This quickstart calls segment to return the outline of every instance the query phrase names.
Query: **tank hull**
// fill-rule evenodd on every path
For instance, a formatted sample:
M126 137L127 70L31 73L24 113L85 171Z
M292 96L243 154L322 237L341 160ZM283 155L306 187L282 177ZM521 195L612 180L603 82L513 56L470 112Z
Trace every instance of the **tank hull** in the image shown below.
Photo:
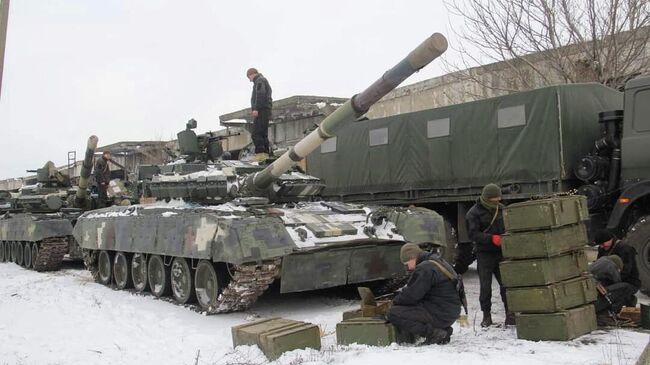
M73 226L71 220L59 213L43 214L37 214L23 213L0 219L0 248L6 253L2 257L5 262L14 262L26 268L38 271L50 271L59 269L65 256L73 260L81 260L82 252L72 236Z
M96 277L101 269L97 259L102 251L112 258L118 254L127 256L140 255L147 258L147 263L156 255L170 269L176 259L181 259L193 268L197 268L200 262L210 262L217 275L221 294L227 290L240 272L255 271L261 278L261 288L254 285L255 298L248 303L229 307L218 302L211 308L204 308L209 312L225 312L247 309L273 280L280 279L280 290L284 293L306 291L355 284L404 278L405 270L399 259L399 248L405 241L446 246L446 227L441 216L434 212L423 208L377 208L335 203L314 203L297 204L291 207L275 205L241 207L231 203L209 207L161 203L157 204L107 208L86 213L79 218L74 228L74 236L87 254L87 264Z

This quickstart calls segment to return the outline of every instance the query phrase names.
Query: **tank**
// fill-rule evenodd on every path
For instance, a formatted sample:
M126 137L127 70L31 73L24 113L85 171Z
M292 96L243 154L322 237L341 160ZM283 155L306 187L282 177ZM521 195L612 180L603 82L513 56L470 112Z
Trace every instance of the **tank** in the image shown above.
M81 182L87 182L75 192L68 176L58 171L50 160L41 168L27 171L36 173L36 183L32 185L25 185L15 194L8 192L0 192L0 262L13 262L26 268L38 271L50 271L59 269L65 256L73 260L82 260L82 250L75 242L72 235L73 225L82 212L91 206L89 194L86 190L88 177L92 168L92 160L98 137L91 136L88 141L85 159L83 163Z
M293 167L326 140L334 136L341 125L355 122L377 101L411 75L444 52L448 46L445 37L437 33L427 39L400 62L364 91L356 95L323 120L317 128L270 164L224 159L218 138L212 133L197 135L194 131L197 123L192 119L178 135L181 158L169 164L158 166L142 166L138 172L142 192L154 203L114 207L83 213L74 228L74 236L83 249L85 264L98 282L121 289L133 287L137 292L149 291L158 297L171 295L178 304L196 301L200 309L209 314L244 310L251 306L273 281L279 280L281 293L298 292L361 283L389 284L403 279L406 273L399 259L399 249L404 242L414 242L430 248L446 245L447 233L445 223L439 214L425 208L370 206L320 201L319 194L325 186L319 179L297 170Z

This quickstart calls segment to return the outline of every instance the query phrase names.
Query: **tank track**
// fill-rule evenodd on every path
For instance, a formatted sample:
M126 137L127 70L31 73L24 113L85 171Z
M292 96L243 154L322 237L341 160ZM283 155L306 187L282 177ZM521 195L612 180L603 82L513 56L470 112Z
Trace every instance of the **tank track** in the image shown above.
M251 264L233 265L229 270L231 280L218 297L216 305L207 312L211 314L239 311L243 311L249 308L257 299L269 286L279 274L281 260L280 259L259 264Z
M97 261L98 251L91 251L86 249L82 249L82 257L86 268L91 274L95 282L99 282L99 271L97 265Z
M34 270L41 272L44 271L54 271L60 269L63 259L68 250L68 246L67 237L54 237L52 238L47 238L40 242L39 247L38 255L34 260Z

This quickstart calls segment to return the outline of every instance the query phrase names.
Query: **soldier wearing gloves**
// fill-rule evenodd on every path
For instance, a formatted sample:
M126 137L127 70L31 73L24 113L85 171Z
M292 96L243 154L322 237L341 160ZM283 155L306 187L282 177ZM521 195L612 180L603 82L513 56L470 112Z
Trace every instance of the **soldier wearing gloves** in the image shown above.
M502 284L499 264L503 259L501 248L501 236L505 231L502 212L505 206L500 203L501 197L501 188L495 184L488 184L483 188L481 196L473 207L466 213L466 219L469 237L474 242L477 253L477 262L480 285L479 301L483 317L481 327L487 327L493 324L491 313L492 276L494 276L499 284L501 297L506 311L506 325L515 325L514 314L508 312L505 289Z
M412 335L426 338L424 344L444 344L449 342L453 331L451 326L461 314L461 300L459 295L458 286L462 287L462 280L455 272L450 264L443 259L436 253L431 253L421 250L417 244L408 243L402 246L400 253L400 259L412 273L407 284L393 300L393 305L388 314L388 320L400 330Z

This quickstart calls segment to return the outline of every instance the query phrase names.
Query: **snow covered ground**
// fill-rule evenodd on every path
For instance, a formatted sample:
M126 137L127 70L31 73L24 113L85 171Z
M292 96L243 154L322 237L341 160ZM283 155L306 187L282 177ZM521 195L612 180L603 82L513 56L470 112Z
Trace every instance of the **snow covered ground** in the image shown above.
M22 269L14 264L0 264L0 364L215 364L265 364L267 360L256 347L243 346L233 350L230 327L259 318L278 316L317 323L325 333L322 351L300 350L284 354L275 364L392 364L407 363L532 365L541 364L634 364L649 341L649 332L625 330L598 331L570 342L534 342L517 340L514 327L481 329L478 308L478 281L475 271L471 270L464 276L470 307L469 327L455 326L451 344L443 346L393 346L385 348L361 346L336 346L334 331L342 311L356 308L357 302L326 292L282 296L272 292L264 296L249 312L206 316L152 297L117 291L94 283L89 273L77 265L69 264L63 271L52 273L38 273ZM499 300L493 300L496 304L493 309L495 321L503 322L503 308ZM495 284L494 299L498 297Z

